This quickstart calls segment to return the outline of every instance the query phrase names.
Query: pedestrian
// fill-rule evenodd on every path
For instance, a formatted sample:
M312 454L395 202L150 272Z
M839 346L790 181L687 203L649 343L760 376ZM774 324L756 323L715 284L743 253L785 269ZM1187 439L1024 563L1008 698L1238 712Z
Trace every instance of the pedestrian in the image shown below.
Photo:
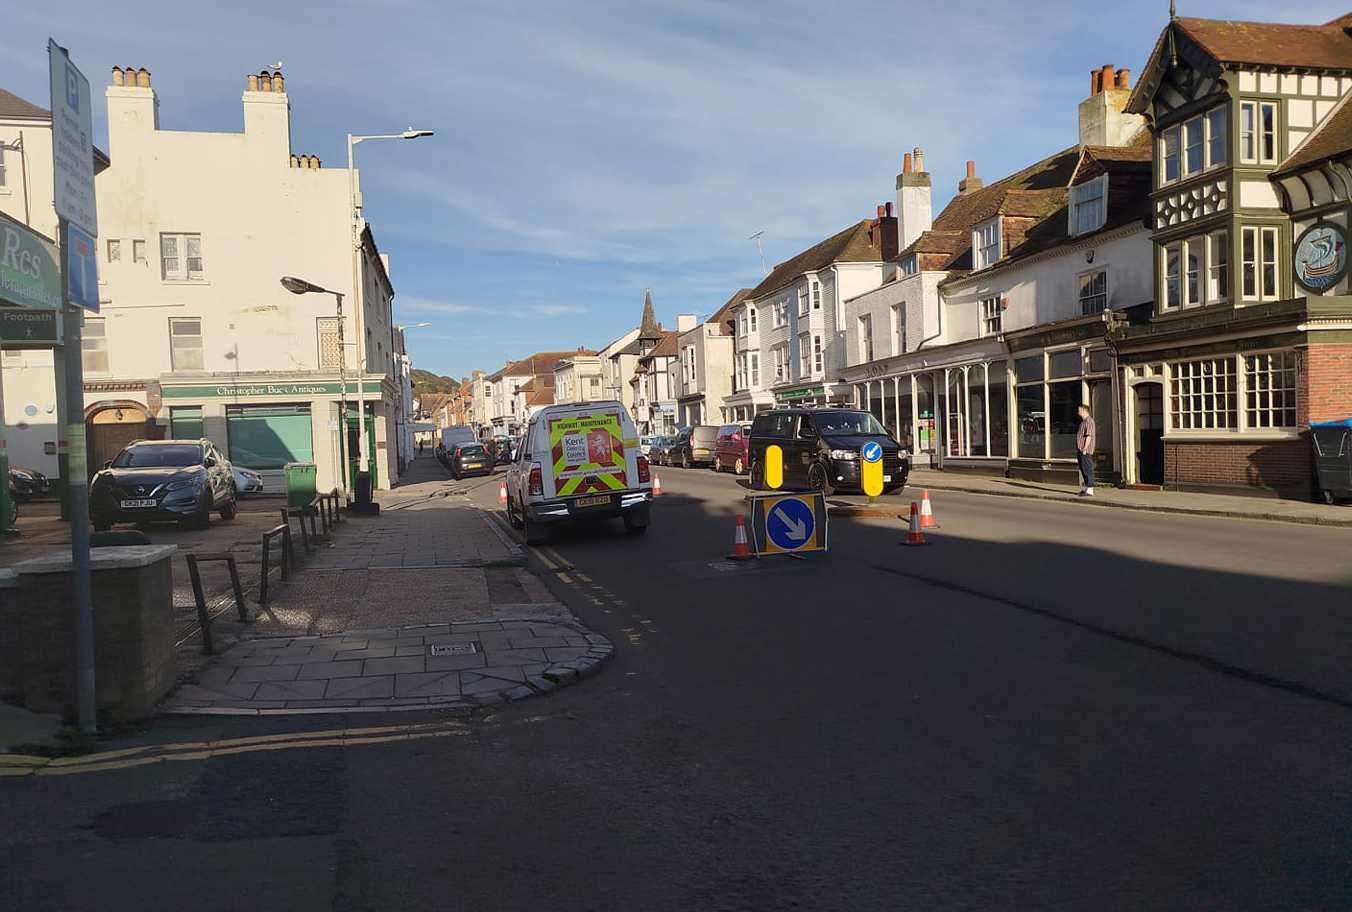
M1082 480L1081 496L1094 496L1093 458L1096 442L1096 424L1091 416L1089 406L1083 403L1078 406L1077 411L1080 421L1077 433L1077 461Z
M419 456L423 456L426 442L425 439L419 439Z

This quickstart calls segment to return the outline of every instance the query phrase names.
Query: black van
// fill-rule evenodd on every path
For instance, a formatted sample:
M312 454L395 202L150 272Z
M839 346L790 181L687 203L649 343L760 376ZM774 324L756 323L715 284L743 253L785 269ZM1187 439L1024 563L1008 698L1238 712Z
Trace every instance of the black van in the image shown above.
M765 488L765 456L767 447L773 444L783 449L783 489L822 490L829 494L838 489L860 490L859 452L864 443L875 441L881 445L883 452L884 493L892 494L904 487L911 469L910 457L871 413L862 410L839 408L786 408L772 410L756 416L752 424L749 448L751 486L759 490Z

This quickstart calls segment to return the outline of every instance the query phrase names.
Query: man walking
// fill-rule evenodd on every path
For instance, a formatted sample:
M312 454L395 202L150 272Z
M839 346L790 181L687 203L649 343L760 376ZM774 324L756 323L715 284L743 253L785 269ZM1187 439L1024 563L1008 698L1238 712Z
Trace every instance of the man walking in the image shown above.
M1087 404L1080 404L1077 409L1080 422L1077 433L1077 459L1082 481L1080 496L1094 496L1093 456L1096 442L1096 426Z

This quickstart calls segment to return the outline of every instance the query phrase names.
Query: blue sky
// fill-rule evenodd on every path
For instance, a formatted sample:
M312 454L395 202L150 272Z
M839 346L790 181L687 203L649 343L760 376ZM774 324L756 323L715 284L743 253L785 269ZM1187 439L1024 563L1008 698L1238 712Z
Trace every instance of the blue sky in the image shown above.
M8 4L0 37L1 86L45 105L47 36L65 45L98 87L114 63L151 69L165 129L239 130L242 75L282 59L292 104L293 148L340 164L346 132L392 132L410 125L438 131L434 139L360 146L367 215L392 264L398 322L434 324L409 334L416 366L458 376L540 350L602 345L638 321L644 289L651 287L660 319L672 326L678 312L710 313L740 286L756 284L762 272L751 233L764 230L765 259L771 265L865 216L893 195L902 152L920 144L934 179L936 213L951 195L969 157L988 182L1076 141L1076 105L1088 92L1090 70L1109 62L1139 74L1168 13L1168 2L857 2L836 7L804 2L500 2L408 0L213 4L76 2ZM1339 3L1180 1L1180 15L1323 23L1346 10Z

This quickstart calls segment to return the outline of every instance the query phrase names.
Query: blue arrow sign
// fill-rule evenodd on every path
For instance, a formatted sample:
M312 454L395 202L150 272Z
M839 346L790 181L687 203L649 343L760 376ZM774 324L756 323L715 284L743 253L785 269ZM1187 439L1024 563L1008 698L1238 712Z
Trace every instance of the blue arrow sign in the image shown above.
M883 453L881 445L876 442L871 441L864 444L861 448L860 454L863 461L870 463L874 463L881 460Z
M779 501L772 507L766 519L766 533L772 543L781 550L790 551L800 549L814 540L815 524L815 514L811 506L801 499L788 498Z

